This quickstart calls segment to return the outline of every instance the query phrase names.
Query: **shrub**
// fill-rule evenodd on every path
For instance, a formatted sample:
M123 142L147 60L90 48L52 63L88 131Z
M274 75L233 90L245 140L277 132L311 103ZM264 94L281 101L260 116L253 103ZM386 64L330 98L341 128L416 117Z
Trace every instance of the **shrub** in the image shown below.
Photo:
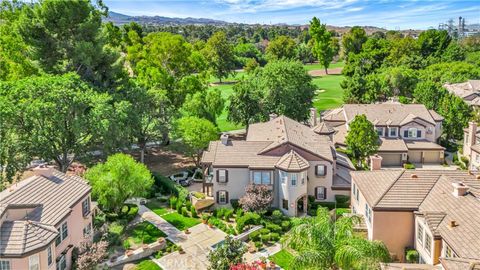
M242 233L246 225L257 225L260 223L261 219L260 215L250 212L248 212L239 218L237 218L237 231Z
M167 195L174 195L184 201L188 194L188 190L180 185L172 181L168 178L157 173L153 173L154 181L155 179L155 184L159 189L160 193Z
M123 248L126 250L130 249L131 246L129 241L128 240L124 240L123 243Z
M239 217L243 216L244 212L243 209L240 208L236 210L236 218L240 218Z
M290 225L291 225L290 221L286 220L284 221L282 221L281 225L282 229L284 232L289 230L290 229Z
M338 204L348 204L350 201L350 196L346 195L335 195L335 199Z
M163 251L161 250L157 252L155 256L156 259L160 259L163 255Z
M169 200L170 206L171 209L175 209L176 208L177 200L178 200L176 196L171 196Z
M404 169L415 169L415 165L410 163L405 163L404 165Z
M234 209L226 209L224 212L224 218L227 222L228 221L233 217Z
M260 234L265 235L265 234L269 234L270 232L270 230L266 228L263 228L259 230Z
M257 231L253 231L253 232L249 234L249 239L254 242L259 240L260 236L260 232L258 229Z
M197 218L197 216L198 218L197 213L194 207L192 206L190 210L191 215L192 217Z
M209 215L208 215L205 213L204 212L201 216L202 220L204 220L208 221L209 219Z
M330 210L334 209L336 207L336 203L334 202L316 202L315 204L322 207L328 208Z
M188 214L188 212L187 207L182 207L181 210L181 214L186 217L190 216Z
M125 204L122 208L121 212L123 217L129 222L133 220L137 214L138 212L138 206L134 204ZM128 209L128 213L127 211Z
M181 211L183 204L179 199L176 204L176 209L177 213L181 214L182 213Z
M230 203L233 209L238 209L240 207L239 200L237 199L232 199L231 198Z
M417 250L411 249L406 252L406 260L410 263L417 263L419 258L419 254Z
M350 213L351 212L349 208L337 208L336 210L336 214L337 216L341 216L346 213Z
M189 210L190 211L192 207L192 203L188 200L186 202L186 206L187 210Z
M255 247L258 249L262 247L263 247L263 243L259 241L255 242Z
M215 218L216 217L220 219L223 218L224 214L224 213L226 209L222 207L215 209L217 211L214 211Z
M272 223L268 223L270 224L267 224L266 228L272 232L280 233L282 231L282 227L278 225Z
M273 241L277 241L281 238L280 237L279 233L271 233L270 235L270 239Z
M205 199L206 197L207 196L203 193L199 192L193 192L192 195L198 199Z
M284 217L282 212L279 210L274 210L272 213L272 219L274 223L278 224L282 221L283 217Z
M264 243L270 241L271 237L270 239L270 234L262 234L261 237L262 242Z

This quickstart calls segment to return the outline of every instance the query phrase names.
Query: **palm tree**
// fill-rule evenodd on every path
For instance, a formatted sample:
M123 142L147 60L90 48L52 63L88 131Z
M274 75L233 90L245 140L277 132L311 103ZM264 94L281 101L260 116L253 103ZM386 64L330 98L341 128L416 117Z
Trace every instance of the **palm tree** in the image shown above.
M289 267L294 270L302 269L379 269L379 262L386 262L390 261L390 255L385 245L379 241L370 241L354 234L353 227L356 218L352 217L344 217L340 218L336 221L332 221L326 208L319 207L316 217L304 217L295 220L293 228L285 235L282 241L283 245L297 251L298 255L297 254Z

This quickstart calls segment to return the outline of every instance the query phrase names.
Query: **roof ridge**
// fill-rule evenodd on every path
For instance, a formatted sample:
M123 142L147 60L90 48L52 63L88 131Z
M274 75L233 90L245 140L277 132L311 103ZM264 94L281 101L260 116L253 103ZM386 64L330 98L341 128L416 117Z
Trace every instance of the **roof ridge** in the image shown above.
M396 178L388 187L382 194L374 203L372 206L373 207L375 207L383 198L394 185L403 175L406 171L405 169L402 169L401 172Z
M444 173L440 173L439 175L434 182L433 186L432 184L431 186L428 190L428 191L421 201L418 205L418 208L422 205L426 198L428 197L432 190L438 182L439 179L443 176L448 178Z

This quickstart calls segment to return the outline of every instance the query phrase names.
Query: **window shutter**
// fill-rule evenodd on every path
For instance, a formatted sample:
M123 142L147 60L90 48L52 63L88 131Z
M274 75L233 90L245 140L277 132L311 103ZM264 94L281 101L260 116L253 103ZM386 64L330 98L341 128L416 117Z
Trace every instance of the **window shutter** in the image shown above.
M326 166L325 165L321 165L323 166L323 176L327 175L326 174Z
M219 170L217 170L216 173L216 182L219 182Z
M318 165L316 165L315 168L315 175L318 176Z
M228 170L225 170L225 182L228 182L229 178Z
M219 191L217 191L216 194L216 203L217 203L221 202L219 200Z
M326 187L323 187L324 191L324 199L323 197L324 201L327 197L327 191Z
M226 204L230 203L229 202L229 192L227 191L225 191Z
M420 138L421 136L421 130L417 130L417 138Z
M404 134L403 137L407 138L408 136L408 130L404 130Z
M318 199L318 187L315 187L314 191L315 193L315 198Z

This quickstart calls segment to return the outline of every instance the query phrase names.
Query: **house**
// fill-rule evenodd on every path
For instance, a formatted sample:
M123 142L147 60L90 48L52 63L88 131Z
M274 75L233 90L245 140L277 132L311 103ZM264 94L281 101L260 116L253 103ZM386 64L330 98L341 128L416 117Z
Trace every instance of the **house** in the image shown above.
M336 146L342 147L346 146L345 140L349 127L349 123L354 120L356 115L366 115L367 119L372 122L380 138L378 153L382 158L383 166L400 166L407 162L414 163L424 163L439 164L443 163L444 157L444 147L436 144L442 133L442 125L443 117L434 111L427 109L424 105L419 104L383 103L381 104L346 104L341 108L335 109L325 114L323 120L327 125L335 130L333 140Z
M480 167L480 130L478 130L478 126L476 122L469 122L468 128L464 128L464 132L463 155L469 159L469 169L471 170L478 171Z
M467 82L452 84L444 84L444 88L448 90L450 93L455 95L461 98L468 104L472 106L480 106L480 80L468 80Z
M432 265L437 265L443 260L447 263L454 263L451 259L461 259L474 262L480 260L480 202L480 177L466 171L438 170L401 170L380 170L356 172L352 172L352 195L351 204L352 212L364 218L370 240L379 240L383 241L391 253L401 262L405 262L405 250L412 248L417 250L420 256L419 263ZM444 268L448 269L466 269L464 268Z
M90 192L91 188L82 178L65 174L50 168L37 168L32 176L5 190L0 193L0 269L4 270L29 269L53 269L62 270L72 268L72 252L75 247L79 247L83 241L92 241L92 222Z
M232 199L240 199L245 193L246 186L250 184L261 184L270 186L274 195L272 206L281 209L286 215L297 216L306 213L308 195L319 201L335 201L335 195L348 195L350 188L350 177L349 172L355 168L345 154L337 153L329 136L321 132L329 132L322 127L323 123L314 124L310 127L295 121L285 116L271 116L270 122L251 124L245 140L232 140L226 135L222 135L221 141L212 141L209 145L208 150L204 152L201 161L206 170L206 176L203 185L204 193L215 198L217 206L229 205ZM312 119L316 121L315 114Z

